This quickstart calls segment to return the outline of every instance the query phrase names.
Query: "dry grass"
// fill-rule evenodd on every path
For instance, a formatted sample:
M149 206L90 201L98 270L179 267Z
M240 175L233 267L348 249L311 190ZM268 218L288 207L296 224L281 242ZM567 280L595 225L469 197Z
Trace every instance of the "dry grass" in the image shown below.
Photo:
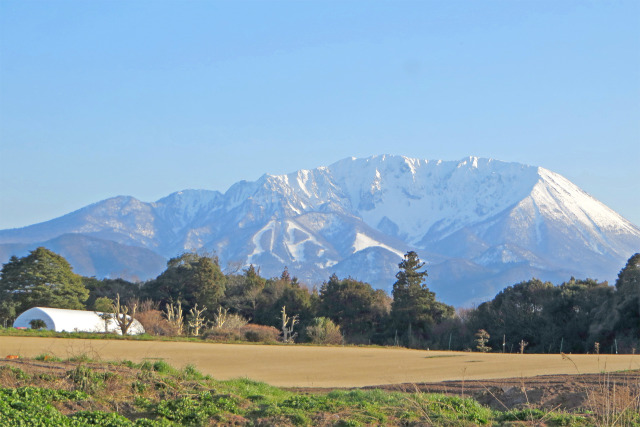
M606 426L635 426L640 425L640 381L632 382L629 377L622 373L615 374L609 373L603 373L598 384L587 389L587 406L594 415L597 425Z
M592 411L600 422L600 425L637 425L637 418L630 415L634 412L637 414L640 410L637 392L632 392L630 387L619 387L604 385L599 388L589 393L589 405Z
M608 359L601 360L600 354L596 354L596 360L601 373L597 383L583 388L587 397L586 406L592 415L593 419L598 426L640 426L640 378L633 379L629 372L612 372L607 370ZM562 354L563 359L571 362L578 373L581 373L578 365L574 362L573 357ZM630 361L629 369L635 369ZM601 369L601 361L603 364Z
M218 379L245 377L283 387L356 387L389 384L432 382L464 379L468 381L474 380L559 374L573 374L577 368L580 373L597 373L602 371L602 364L606 363L607 371L640 369L640 357L629 355L572 355L570 363L559 355L476 353L413 350L394 348L332 347L270 345L224 344L185 342L95 340L18 337L0 337L0 358L13 353L29 358L46 353L64 359L86 355L95 360L131 360L139 363L147 359L161 358L177 368L192 365L202 372Z

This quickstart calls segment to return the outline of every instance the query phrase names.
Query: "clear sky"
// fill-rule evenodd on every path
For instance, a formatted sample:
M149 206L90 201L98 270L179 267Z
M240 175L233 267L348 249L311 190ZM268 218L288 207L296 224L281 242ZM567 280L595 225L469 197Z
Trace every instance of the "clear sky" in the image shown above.
M109 197L126 194L148 202L189 187L225 191L237 180L255 180L264 173L285 173L330 164L345 157L396 154L428 159L456 160L473 155L542 166L562 174L637 225L640 221L640 1L540 1L254 1L47 1L0 0L0 228L18 227L48 220Z

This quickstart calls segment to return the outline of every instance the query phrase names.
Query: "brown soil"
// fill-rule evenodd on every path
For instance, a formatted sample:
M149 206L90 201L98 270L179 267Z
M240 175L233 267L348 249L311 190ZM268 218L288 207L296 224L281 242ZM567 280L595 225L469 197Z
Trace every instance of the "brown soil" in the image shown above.
M94 360L112 361L129 360L136 362L147 360L162 360L179 369L191 363L201 372L220 380L244 377L282 387L331 388L343 388L376 386L386 384L420 384L462 381L537 377L541 375L569 375L640 369L640 355L584 355L475 353L413 350L398 348L346 347L225 344L201 342L177 342L68 339L56 338L0 337L0 359L13 354L29 359L44 354L50 354L62 359L86 356Z

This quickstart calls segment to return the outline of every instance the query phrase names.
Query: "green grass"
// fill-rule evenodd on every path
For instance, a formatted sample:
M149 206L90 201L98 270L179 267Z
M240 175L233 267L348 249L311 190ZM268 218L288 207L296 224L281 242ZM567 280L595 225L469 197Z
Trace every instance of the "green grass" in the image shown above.
M35 360L44 361L59 362L63 359L61 359L59 357L52 355L48 353L44 353L39 355L34 358Z
M153 341L202 341L202 338L192 337L165 337L146 334L134 335L126 335L124 336L113 333L71 332L59 332L42 329L26 329L4 328L0 328L0 336L38 337L61 338L99 339L120 340Z
M583 416L536 410L495 411L471 399L437 394L390 392L378 389L366 390L335 390L328 393L303 393L285 390L245 378L218 381L200 373L192 365L178 370L161 360L138 363L127 361L109 363L80 361L70 370L51 369L48 373L28 373L28 363L21 369L6 366L0 367L0 378L4 387L0 387L0 426L39 426L43 425L82 426L89 425L112 426L248 425L293 425L300 426L323 425L346 426L384 425L430 425L453 426L498 425L539 422L549 425L590 425ZM57 364L39 357L38 368L42 368L43 363ZM6 387L13 382L16 387Z

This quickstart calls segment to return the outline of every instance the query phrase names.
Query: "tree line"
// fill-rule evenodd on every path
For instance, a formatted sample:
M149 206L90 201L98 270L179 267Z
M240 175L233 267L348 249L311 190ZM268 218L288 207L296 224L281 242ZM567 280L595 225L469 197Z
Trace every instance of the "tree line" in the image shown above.
M0 323L7 327L20 312L36 306L101 311L112 311L116 301L134 309L148 332L167 335L188 333L200 336L218 336L231 324L255 334L265 332L280 334L280 340L304 342L393 345L417 348L511 352L524 351L542 353L635 352L640 344L640 254L633 255L621 271L614 286L590 279L572 279L557 286L534 278L506 288L492 299L474 308L458 309L438 301L426 283L428 275L416 251L407 252L399 265L391 296L353 278L339 278L334 274L318 288L309 288L302 284L285 269L279 277L264 278L254 265L232 273L223 272L216 257L208 254L185 253L168 261L166 269L157 278L141 283L134 283L121 279L101 279L76 275L66 259L41 246L23 258L13 257L2 267L0 279Z

